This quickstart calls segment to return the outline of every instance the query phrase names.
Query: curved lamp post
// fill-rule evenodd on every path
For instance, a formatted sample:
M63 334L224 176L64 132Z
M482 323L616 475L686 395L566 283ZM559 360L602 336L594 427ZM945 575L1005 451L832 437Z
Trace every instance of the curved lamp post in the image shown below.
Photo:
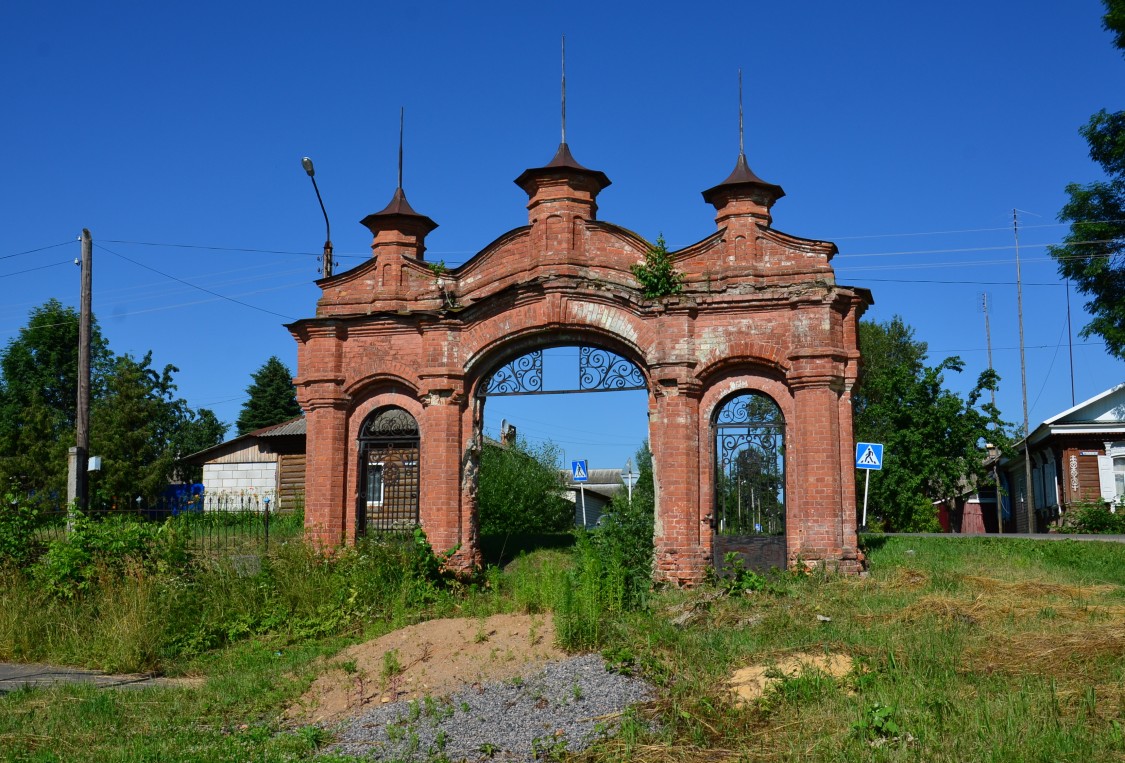
M325 278L333 276L333 249L330 236L330 227L328 217L315 178L315 170L311 158L306 156L302 158L301 162L302 166L311 180L326 223L326 240L324 245L324 249L322 263L322 271Z

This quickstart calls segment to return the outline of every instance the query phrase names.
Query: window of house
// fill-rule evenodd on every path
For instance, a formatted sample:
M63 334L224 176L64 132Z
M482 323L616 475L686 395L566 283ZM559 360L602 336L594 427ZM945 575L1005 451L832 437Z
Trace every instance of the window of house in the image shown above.
M1115 491L1116 499L1120 502L1125 495L1125 456L1118 456L1113 459L1113 472L1115 483Z
M367 488L367 503L369 507L374 507L381 506L383 501L383 463L377 462L367 464L366 484Z

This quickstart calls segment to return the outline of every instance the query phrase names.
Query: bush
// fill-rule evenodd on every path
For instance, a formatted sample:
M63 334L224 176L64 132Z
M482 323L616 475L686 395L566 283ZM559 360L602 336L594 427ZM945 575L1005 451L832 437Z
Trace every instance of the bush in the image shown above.
M13 493L8 493L3 496L3 503L0 507L0 568L8 564L20 569L29 565L40 553L42 546L36 536L36 531L41 525L41 514L30 502L22 501Z
M1125 534L1125 512L1113 513L1109 504L1103 501L1078 502L1066 514L1063 527L1065 532L1084 534Z
M122 577L127 569L135 572L152 572L183 567L188 563L189 557L182 538L171 523L155 524L139 521L131 517L113 517L97 520L76 512L72 530L62 539L53 541L45 552L31 568L31 575L45 592L61 598L72 598L87 591L98 578Z
M507 447L486 444L482 449L478 493L480 531L482 535L554 532L566 529L573 524L573 505L562 497L563 486L559 473L561 455L558 447L548 442L535 448L521 438Z

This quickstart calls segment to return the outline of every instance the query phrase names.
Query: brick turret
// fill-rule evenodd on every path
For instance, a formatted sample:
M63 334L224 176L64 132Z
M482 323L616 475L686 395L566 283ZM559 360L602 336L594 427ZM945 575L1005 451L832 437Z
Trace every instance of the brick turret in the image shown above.
M374 258L384 254L402 254L423 261L425 249L424 240L426 235L439 226L429 217L417 213L410 205L400 184L396 189L391 201L383 210L369 215L360 222L373 233L374 239L371 247Z
M529 196L529 224L534 225L538 219L554 215L592 220L596 219L598 193L612 183L603 172L588 169L575 160L566 142L562 142L552 160L544 167L525 170L515 181Z
M701 193L704 199L717 209L716 222L719 227L736 228L745 223L763 223L768 227L772 221L771 206L786 193L780 186L762 180L749 167L744 153L740 152L735 168L723 182Z

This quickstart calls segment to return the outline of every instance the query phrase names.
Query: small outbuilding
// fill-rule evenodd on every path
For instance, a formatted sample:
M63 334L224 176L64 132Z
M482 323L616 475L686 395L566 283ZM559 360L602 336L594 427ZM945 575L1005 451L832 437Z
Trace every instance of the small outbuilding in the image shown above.
M188 456L186 462L203 467L204 510L231 510L243 508L259 508L266 499L270 500L272 509L283 513L304 508L306 421L302 416L242 435Z

